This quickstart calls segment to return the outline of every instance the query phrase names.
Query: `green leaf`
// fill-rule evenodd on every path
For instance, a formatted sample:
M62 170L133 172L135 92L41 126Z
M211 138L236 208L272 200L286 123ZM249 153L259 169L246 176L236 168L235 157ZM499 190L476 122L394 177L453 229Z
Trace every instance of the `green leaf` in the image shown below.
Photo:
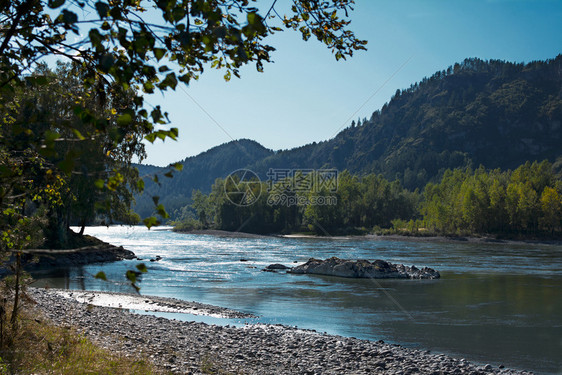
M101 48L102 46L103 37L97 29L94 28L90 30L88 36L89 34L90 41L93 47L97 48Z
M163 204L159 204L156 208L156 210L157 214L164 218L164 219L169 218L169 214L166 211Z
M158 48L154 48L153 51L155 58L156 56L157 61L160 61L164 56L166 52L166 49Z
M97 179L94 183L95 186L99 189L103 189L104 185L105 185L104 180L100 179Z
M82 135L78 129L73 128L72 131L79 140L85 140L86 138Z
M68 25L72 25L76 23L78 20L78 16L73 12L66 9L64 9L59 17L62 17L63 22Z
M168 172L163 175L168 178L173 178L173 172L171 171Z
M160 224L160 223L156 218L151 216L152 217L150 217L143 219L143 222L148 229L149 229L153 226L156 226Z
M159 201L159 198L161 197L157 196L152 196L152 199L154 203L154 205L158 205Z
M110 54L105 54L100 57L99 62L100 68L104 73L108 73L110 69L114 66L115 62L115 61L114 57Z
M95 279L100 279L106 281L107 281L107 278L105 273L101 271L99 272L95 275Z
M134 271L129 270L126 272L126 276L129 281L131 281L132 284L135 284L136 282L136 275Z
M155 143L154 142L156 138L156 134L155 133L151 133L147 135L144 138L151 143Z
M252 25L258 21L258 17L257 13L253 12L249 12L247 16L248 23Z
M108 4L101 2L96 2L95 6L97 11L101 19L108 17L109 15L110 8Z
M127 126L132 123L132 117L130 114L126 113L121 115L117 118L117 122L118 126L123 127Z
M143 263L136 265L136 267L140 272L144 273L148 272L148 270L145 264Z
M45 136L45 142L52 142L59 138L60 138L60 134L54 131L48 130L46 130L44 134Z
M49 8L54 9L55 9L61 6L65 3L65 0L49 0L48 3Z
M182 171L184 166L183 165L182 163L178 162L177 163L171 164L170 167L176 169L178 171Z
M149 81L143 83L143 88L145 92L149 93L153 93L154 91L154 87L155 87L153 83Z
M189 84L190 80L191 80L192 76L190 73L186 73L186 74L179 76L178 79L182 82L186 84Z
M164 90L168 87L170 87L175 90L176 87L178 82L175 73L171 73L167 74L164 80L158 85L160 89Z

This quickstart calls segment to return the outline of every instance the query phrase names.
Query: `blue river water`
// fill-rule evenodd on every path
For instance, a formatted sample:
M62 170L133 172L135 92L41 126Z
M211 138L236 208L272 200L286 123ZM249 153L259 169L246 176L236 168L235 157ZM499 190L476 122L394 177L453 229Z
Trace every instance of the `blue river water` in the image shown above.
M143 227L116 227L88 227L86 233L133 251L143 261L125 261L54 270L34 274L36 285L75 289L132 292L124 279L124 272L142 262L149 268L140 283L142 294L179 298L221 306L257 315L256 322L289 325L335 334L373 340L380 340L461 357L477 362L529 370L547 374L562 374L562 245L527 244L417 242L409 241L351 238L331 239L309 238L239 238L177 233L161 228L149 231ZM321 276L263 272L263 268L272 263L281 263L289 266L306 262L310 257L327 258L332 256L354 259L379 259L411 265L431 267L441 271L440 280L385 280L347 279ZM104 271L111 282L99 281L93 277L99 271ZM157 256L163 257L160 261L149 262Z

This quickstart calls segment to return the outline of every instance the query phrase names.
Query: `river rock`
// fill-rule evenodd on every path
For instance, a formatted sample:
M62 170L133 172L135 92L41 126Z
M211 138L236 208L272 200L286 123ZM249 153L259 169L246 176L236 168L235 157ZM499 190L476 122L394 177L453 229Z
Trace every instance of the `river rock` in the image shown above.
M323 260L312 258L304 264L292 268L287 272L295 274L313 274L335 276L349 278L386 278L409 279L437 279L441 276L436 270L426 267L419 269L414 266L409 267L402 264L395 264L380 260L369 261L367 260L346 260L333 257L328 259Z
M291 268L281 264L271 264L266 267L266 269L271 270L285 270Z

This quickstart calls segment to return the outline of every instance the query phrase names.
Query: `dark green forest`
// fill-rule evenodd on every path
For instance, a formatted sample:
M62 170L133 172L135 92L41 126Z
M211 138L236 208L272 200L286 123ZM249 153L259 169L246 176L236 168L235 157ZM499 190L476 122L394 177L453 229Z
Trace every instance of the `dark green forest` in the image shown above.
M237 180L233 185L229 179L216 179L209 194L204 194L197 190L193 192L192 204L181 209L181 219L176 223L176 230L215 229L265 234L278 233L309 232L321 235L360 234L371 233L394 233L414 235L493 235L520 238L562 236L562 181L555 176L550 162L544 161L524 164L512 171L488 170L482 166L475 170L469 168L446 170L440 182L427 184L421 192L417 189L413 192L403 188L398 180L388 181L381 175L370 174L359 177L345 171L339 175L334 189L315 188L314 172L300 178L310 180L306 192L285 180L270 184L256 180L250 196L260 197L250 204L241 204L231 198L237 193Z
M397 91L390 101L368 119L358 119L331 140L310 144L290 150L271 151L254 142L246 140L227 143L195 157L183 160L184 171L172 180L162 182L160 187L154 186L150 191L166 200L172 218L178 219L181 207L188 203L193 189L208 193L214 178L223 178L236 169L247 168L257 173L263 181L269 168L304 169L334 168L360 176L371 174L380 175L390 181L398 180L408 190L423 189L428 182L438 183L447 169L463 168L477 168L481 165L488 169L513 170L529 160L548 160L553 164L554 172L559 176L562 170L562 54L553 59L524 64L495 60L468 59L426 78L406 89ZM137 196L137 211L143 216L151 214L151 201L149 197Z

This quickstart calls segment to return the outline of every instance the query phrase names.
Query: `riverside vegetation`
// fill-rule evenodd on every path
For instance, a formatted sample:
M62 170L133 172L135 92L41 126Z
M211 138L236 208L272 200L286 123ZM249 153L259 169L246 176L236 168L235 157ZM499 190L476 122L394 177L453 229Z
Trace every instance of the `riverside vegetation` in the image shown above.
M254 204L246 206L235 205L226 195L235 188L222 179L217 179L208 196L196 190L192 196L193 204L184 208L183 215L187 217L175 225L176 230L186 230L208 228L256 233L285 233L308 231L321 235L376 233L397 233L415 235L492 235L522 238L553 238L562 236L562 181L554 174L552 166L548 161L523 164L513 171L487 170L483 167L473 170L469 168L463 169L447 170L439 183L428 183L422 191L410 191L403 188L398 180L391 182L378 175L355 176L345 171L338 176L337 191L314 190L314 174L300 177L310 180L311 191L296 191L288 181L279 181L273 188L265 183L253 186L257 195L259 189L262 193ZM306 204L294 205L272 204L271 197L279 194L298 198ZM324 197L335 196L337 203L324 205L308 204L316 194Z
M143 191L144 181L132 165L133 157L142 161L145 156L144 142L178 138L178 128L162 128L168 123L166 110L146 104L143 95L175 88L198 78L206 67L224 71L225 80L238 76L242 65L253 64L261 72L273 49L268 38L283 27L299 32L305 41L313 36L330 49L338 60L364 49L367 42L357 38L348 27L353 1L325 2L312 6L309 1L297 0L283 18L272 5L267 14L244 0L204 2L176 0L154 1L119 1L15 0L0 2L0 258L3 268L14 274L8 280L11 287L5 297L11 301L9 319L13 340L6 342L0 357L17 352L19 335L33 332L22 329L22 290L26 281L23 254L37 248L62 249L78 247L84 238L72 234L68 225L75 224L83 228L87 223L138 222L140 218L130 210L134 192ZM155 196L151 207L157 213L142 220L149 229L169 215ZM17 360L9 364L9 373L31 373L36 371ZM142 263L127 272L127 278L136 289L136 275L147 270ZM152 178L157 182L160 175L169 177L182 166L174 164ZM50 345L54 348L68 348L63 337ZM65 60L54 67L46 64L58 58ZM41 337L29 335L29 341L38 340L42 346ZM51 356L42 360L56 364L57 359ZM93 372L107 373L102 367ZM144 13L152 9L150 18Z

